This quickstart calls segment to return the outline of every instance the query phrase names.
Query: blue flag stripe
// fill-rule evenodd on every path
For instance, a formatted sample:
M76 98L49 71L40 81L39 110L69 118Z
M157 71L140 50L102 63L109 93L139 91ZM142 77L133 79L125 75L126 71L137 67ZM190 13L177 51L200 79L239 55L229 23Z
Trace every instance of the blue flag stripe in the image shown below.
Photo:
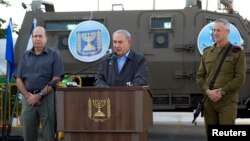
M13 49L14 45L13 46L12 30L12 19L10 18L9 24L7 28L7 32L6 47L5 58L7 62L7 75L6 73L7 79L5 80L9 83L12 77L12 75L14 71L14 53Z

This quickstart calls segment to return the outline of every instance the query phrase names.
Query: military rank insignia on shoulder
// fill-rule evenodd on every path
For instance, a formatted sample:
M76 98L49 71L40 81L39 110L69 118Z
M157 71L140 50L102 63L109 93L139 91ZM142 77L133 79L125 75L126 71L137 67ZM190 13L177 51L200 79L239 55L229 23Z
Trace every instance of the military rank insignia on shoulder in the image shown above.
M234 53L236 53L242 50L243 49L239 46L232 46L231 51Z

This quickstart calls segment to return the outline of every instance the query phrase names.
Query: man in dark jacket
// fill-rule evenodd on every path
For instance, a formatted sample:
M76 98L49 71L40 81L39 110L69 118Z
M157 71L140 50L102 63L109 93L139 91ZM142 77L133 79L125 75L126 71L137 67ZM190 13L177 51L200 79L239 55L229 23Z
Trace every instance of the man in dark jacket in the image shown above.
M113 49L114 53L112 53L104 57L104 60L101 65L98 73L96 77L95 86L101 87L116 86L143 86L148 85L148 70L146 58L143 55L136 52L131 49L130 48L130 47L132 43L131 36L129 32L125 30L118 30L113 33Z

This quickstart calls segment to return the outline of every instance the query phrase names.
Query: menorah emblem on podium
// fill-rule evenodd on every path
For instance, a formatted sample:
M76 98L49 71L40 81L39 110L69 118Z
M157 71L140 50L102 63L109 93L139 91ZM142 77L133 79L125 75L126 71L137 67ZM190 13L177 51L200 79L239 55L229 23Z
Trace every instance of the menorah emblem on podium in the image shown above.
M106 100L93 100L93 105L99 110L93 115L96 117L105 117L105 114L101 111L101 107L102 108L105 106L106 102Z
M111 116L111 103L109 98L106 99L108 100L100 99L102 100L98 99L92 100L89 97L88 104L88 115L89 119L90 119L96 122L103 122L110 118ZM98 110L93 114L92 115L93 111L92 106L96 108Z

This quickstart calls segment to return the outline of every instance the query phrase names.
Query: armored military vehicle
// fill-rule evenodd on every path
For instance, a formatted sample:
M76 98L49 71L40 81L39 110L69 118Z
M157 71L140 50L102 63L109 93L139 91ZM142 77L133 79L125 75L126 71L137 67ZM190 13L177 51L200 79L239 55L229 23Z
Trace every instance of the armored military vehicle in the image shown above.
M81 87L93 86L94 78L97 72L99 66L94 64L100 62L100 59L92 62L85 62L75 58L71 53L69 47L68 39L73 28L84 21L96 21L103 24L111 34L118 29L125 29L131 32L133 43L132 48L144 54L148 60L149 68L149 85L154 97L154 111L192 111L196 108L198 101L202 98L202 93L196 86L196 82L195 78L200 61L201 55L197 41L201 31L207 24L219 18L224 18L230 21L230 23L236 27L241 37L241 44L246 52L247 64L247 74L245 86L239 92L239 112L238 117L250 117L249 111L250 103L250 90L247 85L250 84L250 76L249 72L250 68L250 48L250 22L237 13L225 13L202 10L199 4L188 4L184 9L168 10L135 10L127 11L123 10L78 12L55 12L53 4L41 2L37 5L32 6L32 11L27 11L20 29L15 48L15 57L16 64L22 54L26 49L30 35L31 26L34 19L37 19L37 25L43 26L47 30L48 40L48 46L60 52L62 57L66 73L69 74L76 72L81 79ZM41 9L41 5L45 5L45 11ZM112 44L108 47L112 49ZM83 71L77 72L82 69ZM203 46L209 46L205 44Z

